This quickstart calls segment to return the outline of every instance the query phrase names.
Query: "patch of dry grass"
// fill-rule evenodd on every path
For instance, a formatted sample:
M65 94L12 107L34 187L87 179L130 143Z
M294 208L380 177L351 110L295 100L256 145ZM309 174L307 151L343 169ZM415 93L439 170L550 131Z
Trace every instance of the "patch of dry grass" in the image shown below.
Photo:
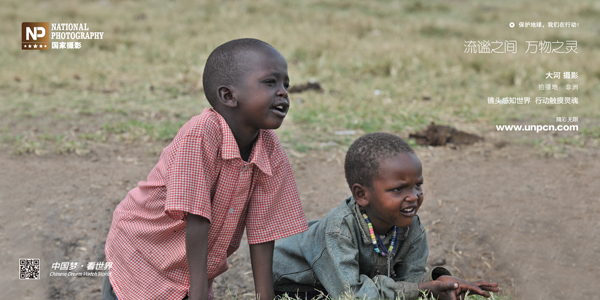
M123 142L165 144L181 124L208 106L201 89L203 65L211 50L225 41L242 37L255 37L271 43L287 58L292 85L305 83L312 78L321 83L325 91L293 94L290 114L279 134L286 146L298 150L317 149L328 143L346 145L357 136L335 136L335 130L354 130L358 133L387 130L405 136L433 122L484 135L495 130L494 124L554 124L557 116L578 116L580 127L590 132L598 131L600 103L594 100L600 91L600 41L598 37L600 4L584 0L568 2L510 1L501 3L426 1L248 1L80 1L49 2L6 0L0 15L5 22L0 31L0 66L0 123L3 144L17 153L85 153L97 143ZM80 50L23 51L19 49L20 23L25 21L86 22L91 31L104 31L104 40L83 40ZM487 105L487 96L578 96L579 105ZM465 40L500 40L518 40L518 54L464 54ZM578 40L579 54L525 54L527 40ZM560 21L579 22L580 28L540 29L508 28L510 21ZM578 80L546 80L545 72L579 72ZM538 91L538 84L553 83L562 87L561 91ZM68 136L70 141L59 143L39 136ZM566 83L578 83L579 91L565 91ZM583 134L584 139L599 139ZM539 133L542 139L551 133Z

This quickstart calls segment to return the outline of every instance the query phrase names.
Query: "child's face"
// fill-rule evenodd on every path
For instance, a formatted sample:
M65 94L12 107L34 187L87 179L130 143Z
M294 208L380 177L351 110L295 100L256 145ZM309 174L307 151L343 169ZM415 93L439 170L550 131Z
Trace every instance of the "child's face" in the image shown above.
M373 225L375 231L379 234L385 234L391 227L395 226L404 228L409 226L423 201L423 194L421 185L423 184L422 168L421 163L417 156L411 153L401 153L393 157L381 161L378 171L374 176L372 182L372 188L366 187L364 196L368 202L365 208L367 214Z
M245 56L245 69L247 70L239 84L234 87L239 113L234 122L237 122L239 126L249 131L257 131L260 129L275 129L280 127L289 109L289 100L287 90L289 83L289 79L287 71L287 64L285 59L276 49L265 48L264 50L252 51Z

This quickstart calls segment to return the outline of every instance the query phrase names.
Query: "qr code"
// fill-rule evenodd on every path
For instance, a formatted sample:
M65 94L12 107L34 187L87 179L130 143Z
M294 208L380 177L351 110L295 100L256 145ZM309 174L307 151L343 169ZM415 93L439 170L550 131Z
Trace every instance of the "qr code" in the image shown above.
M40 258L20 258L19 261L19 279L24 280L40 280Z

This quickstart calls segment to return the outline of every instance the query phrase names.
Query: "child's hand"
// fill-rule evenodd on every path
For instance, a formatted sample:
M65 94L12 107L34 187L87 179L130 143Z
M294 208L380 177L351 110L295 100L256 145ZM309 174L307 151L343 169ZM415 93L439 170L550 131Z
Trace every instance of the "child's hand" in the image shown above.
M420 290L425 291L432 294L435 299L442 300L457 300L457 291L459 287L459 284L455 282L445 282L437 280L421 283L420 282L418 286Z
M457 299L464 299L467 293L480 295L488 298L491 296L485 291L497 292L499 291L497 283L482 281L469 282L455 277L443 275L435 280L447 283L458 283L458 288L456 291Z

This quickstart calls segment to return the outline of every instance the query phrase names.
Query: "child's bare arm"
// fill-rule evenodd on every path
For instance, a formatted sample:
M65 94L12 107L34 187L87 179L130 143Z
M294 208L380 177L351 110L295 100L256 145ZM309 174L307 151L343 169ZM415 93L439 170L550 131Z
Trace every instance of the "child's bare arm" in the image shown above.
M190 275L190 280L189 299L191 300L208 299L207 261L207 252L208 232L210 223L206 218L188 213L187 215L186 236L186 254L188 263L188 267Z
M273 265L273 257L274 241L270 241L265 243L250 245L250 253L253 273L255 284L256 297L260 300L270 300L274 298L272 265Z

